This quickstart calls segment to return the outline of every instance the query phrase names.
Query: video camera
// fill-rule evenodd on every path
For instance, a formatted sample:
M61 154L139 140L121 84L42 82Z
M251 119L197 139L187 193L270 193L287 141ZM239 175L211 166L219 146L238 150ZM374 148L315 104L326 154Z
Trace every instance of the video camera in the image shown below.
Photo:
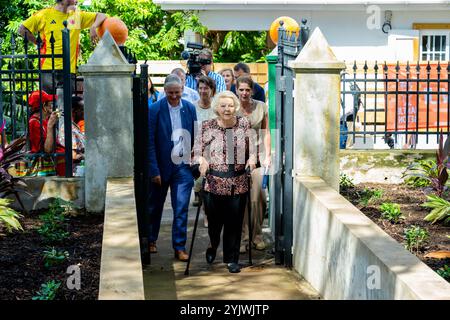
M201 73L201 68L203 65L207 65L212 63L211 59L198 58L201 52L200 51L205 47L201 44L192 42L188 42L186 46L192 50L187 50L183 51L181 55L183 60L188 60L187 62L188 70L188 74L194 75L195 76Z

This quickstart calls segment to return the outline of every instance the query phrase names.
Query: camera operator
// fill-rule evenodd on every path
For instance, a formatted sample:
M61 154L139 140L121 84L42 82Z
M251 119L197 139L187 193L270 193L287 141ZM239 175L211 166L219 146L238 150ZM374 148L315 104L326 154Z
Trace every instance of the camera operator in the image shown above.
M226 90L226 86L225 82L223 78L220 74L211 71L213 62L213 56L211 50L207 49L202 49L200 52L198 57L201 65L201 72L197 74L188 74L186 78L186 86L192 89L197 90L197 81L199 77L203 75L207 76L211 78L215 81L216 85L216 92L218 93Z

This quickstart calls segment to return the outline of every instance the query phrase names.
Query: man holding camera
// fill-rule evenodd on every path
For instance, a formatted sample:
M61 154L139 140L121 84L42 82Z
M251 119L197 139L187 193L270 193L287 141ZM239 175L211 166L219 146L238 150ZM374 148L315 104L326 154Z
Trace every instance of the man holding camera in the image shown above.
M199 60L201 64L201 72L197 74L191 74L187 75L186 80L186 86L192 89L197 90L197 81L200 76L204 75L209 77L213 79L216 83L216 92L218 93L226 90L226 85L223 77L219 74L212 71L213 57L211 50L207 49L202 49L199 54Z

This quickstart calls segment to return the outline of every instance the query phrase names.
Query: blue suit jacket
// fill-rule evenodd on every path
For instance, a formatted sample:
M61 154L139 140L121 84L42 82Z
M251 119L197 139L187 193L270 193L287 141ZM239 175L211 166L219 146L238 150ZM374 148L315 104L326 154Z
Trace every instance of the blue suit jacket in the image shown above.
M149 106L149 146L148 153L150 165L150 176L153 177L160 175L163 182L164 181L168 181L175 165L171 158L172 149L174 145L172 141L172 128L167 99L165 97ZM194 136L195 133L194 126L197 119L195 108L193 104L187 101L182 99L182 106L180 110L182 124L182 128L188 131L190 135L190 152L193 146L195 137Z

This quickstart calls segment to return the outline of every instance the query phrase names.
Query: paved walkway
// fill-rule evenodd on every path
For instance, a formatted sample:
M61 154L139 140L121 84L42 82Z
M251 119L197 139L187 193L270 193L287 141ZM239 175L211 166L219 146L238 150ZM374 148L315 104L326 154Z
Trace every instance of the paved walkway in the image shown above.
M144 268L144 287L146 299L157 300L180 300L184 299L199 300L292 300L321 299L314 289L294 271L289 270L281 266L275 265L270 245L265 251L252 250L253 266L248 266L248 254L242 254L239 262L246 266L237 274L230 274L222 260L221 246L217 253L215 262L211 265L206 264L205 251L209 242L207 230L203 225L202 214L200 216L194 247L189 276L184 275L186 263L175 260L173 250L171 246L171 235L172 213L168 196L165 206L159 239L157 243L158 253L151 255L151 265ZM188 241L187 248L189 250L197 208L191 207L189 214ZM270 242L268 231L264 237Z

